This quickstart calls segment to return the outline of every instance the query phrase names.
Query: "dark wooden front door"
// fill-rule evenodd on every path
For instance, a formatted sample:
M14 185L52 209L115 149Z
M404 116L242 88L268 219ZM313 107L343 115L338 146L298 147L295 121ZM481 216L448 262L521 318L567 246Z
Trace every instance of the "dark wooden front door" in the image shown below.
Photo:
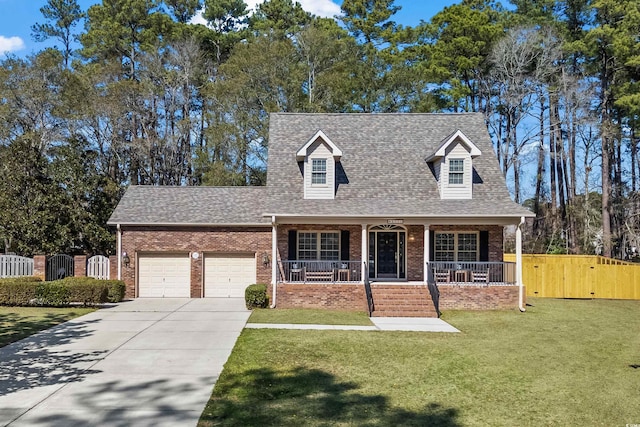
M377 232L377 276L382 278L386 277L388 278L397 277L397 266L398 258L397 254L398 248L398 232Z

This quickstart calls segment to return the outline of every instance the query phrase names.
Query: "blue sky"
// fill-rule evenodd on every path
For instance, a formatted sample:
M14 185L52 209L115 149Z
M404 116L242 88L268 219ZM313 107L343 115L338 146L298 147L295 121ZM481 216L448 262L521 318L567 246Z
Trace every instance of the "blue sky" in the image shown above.
M11 53L21 56L36 52L43 48L47 44L34 42L31 37L31 26L37 22L44 23L43 18L39 10L42 6L46 4L46 0L0 0L0 55ZM399 23L406 26L415 26L422 20L428 21L430 17L447 6L459 2L459 0L396 0L395 4L403 8L395 15L394 20ZM333 16L340 12L339 1L323 0L298 0L306 10L321 16ZM94 0L77 0L84 11L92 5L101 2ZM258 0L244 0L250 7L256 4Z

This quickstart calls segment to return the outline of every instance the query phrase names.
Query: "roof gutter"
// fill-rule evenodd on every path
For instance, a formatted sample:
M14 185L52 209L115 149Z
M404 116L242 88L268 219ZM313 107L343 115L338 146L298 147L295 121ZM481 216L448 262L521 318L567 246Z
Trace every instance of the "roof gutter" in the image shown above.
M147 223L125 222L120 222L116 223L112 222L107 222L107 226L114 226L118 227L123 226L136 226L145 227L149 226L162 227L268 227L271 225L265 222L261 223L164 223L160 222L156 223Z

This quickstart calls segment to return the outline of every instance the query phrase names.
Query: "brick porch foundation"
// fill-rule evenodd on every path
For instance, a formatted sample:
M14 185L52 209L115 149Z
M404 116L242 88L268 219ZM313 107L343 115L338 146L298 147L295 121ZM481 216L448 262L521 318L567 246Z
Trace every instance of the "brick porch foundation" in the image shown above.
M441 312L447 310L490 310L513 309L518 307L518 302L519 291L518 286L480 286L458 285L443 285L438 285L439 297L439 309Z
M305 308L328 309L356 311L368 311L364 287L362 284L277 284L277 308ZM271 286L269 286L269 293L271 291ZM271 292L269 296L271 299Z

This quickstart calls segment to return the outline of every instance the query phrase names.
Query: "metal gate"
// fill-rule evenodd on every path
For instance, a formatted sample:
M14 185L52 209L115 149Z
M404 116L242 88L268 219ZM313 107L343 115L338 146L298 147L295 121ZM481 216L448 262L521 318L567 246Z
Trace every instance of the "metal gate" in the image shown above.
M87 264L87 276L103 280L108 280L110 277L110 262L108 257L100 255L96 255L88 259Z
M71 256L63 254L59 254L47 258L46 265L46 271L45 280L48 281L63 279L66 277L74 276L74 260Z

